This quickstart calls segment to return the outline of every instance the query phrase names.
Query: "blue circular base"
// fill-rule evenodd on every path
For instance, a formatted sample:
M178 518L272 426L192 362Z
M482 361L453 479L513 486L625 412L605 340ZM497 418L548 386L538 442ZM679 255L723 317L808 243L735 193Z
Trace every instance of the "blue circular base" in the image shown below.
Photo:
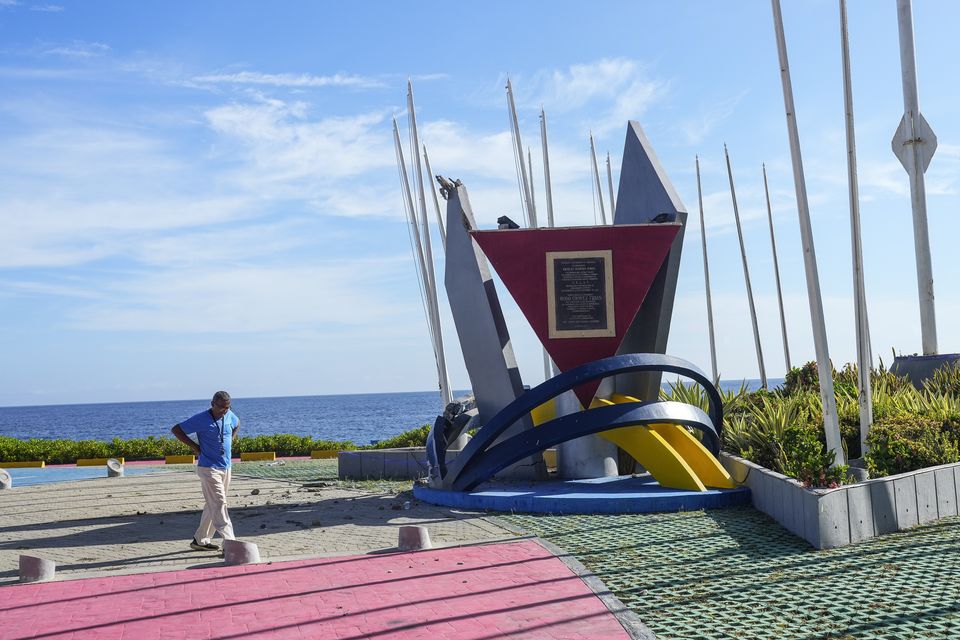
M471 492L461 492L414 485L415 498L436 505L466 509L511 512L566 514L600 514L670 512L720 508L750 504L750 491L746 486L733 489L711 489L701 492L663 488L648 474L633 476L625 476L578 480L550 480L541 482L501 481L488 482Z

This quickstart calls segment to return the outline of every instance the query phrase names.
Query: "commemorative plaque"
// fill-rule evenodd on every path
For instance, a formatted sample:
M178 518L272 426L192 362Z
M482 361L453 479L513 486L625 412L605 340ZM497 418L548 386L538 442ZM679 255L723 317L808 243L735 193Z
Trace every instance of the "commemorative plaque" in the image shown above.
M615 325L612 262L612 251L608 250L589 251L546 252L549 338L571 338L612 337L616 336Z

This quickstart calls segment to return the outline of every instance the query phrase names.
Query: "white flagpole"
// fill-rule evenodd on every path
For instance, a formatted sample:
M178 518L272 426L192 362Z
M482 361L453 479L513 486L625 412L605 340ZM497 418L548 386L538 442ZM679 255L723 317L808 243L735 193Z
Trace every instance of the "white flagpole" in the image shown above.
M601 216L601 221L603 225L607 224L604 208L603 196L599 172L595 149L594 140L591 131L589 137L590 142L591 158L595 181Z
M421 296L428 327L428 332L435 355L437 346L433 322L433 318L427 298L426 288L427 274L423 254L423 250L416 218L416 211L413 201L401 144L398 125L394 116L393 125L395 148L405 206L405 212L410 230L412 249L418 274L418 284L421 290ZM438 365L438 374L440 373Z
M762 166L770 235L779 308L784 353L785 363L785 373L789 373L791 369L791 363L789 351L787 330L786 325L779 266L772 214L766 169L764 163Z
M524 161L522 150L522 145L517 114L512 88L511 82L508 77L506 87L508 105L511 121L513 137L515 157L518 163L518 167L520 174L521 185L524 197L525 213L529 217L534 215L531 195L530 190L531 184L528 180L526 165Z
M719 383L716 352L714 327L711 292L710 284L708 260L705 230L705 223L702 194L699 160L698 156L695 156L700 219L704 273L710 351L712 372L712 379L715 384Z
M607 151L606 161L607 179L608 183L609 197L611 216L611 220L615 219L615 202L610 154Z
M547 129L545 113L541 106L540 122L541 138L547 208L547 228L554 228L554 216L552 196L552 188L550 175L549 160L547 137ZM554 366L548 352L544 349L543 351L544 379L548 380L553 376ZM531 185L532 183L532 167L531 165Z
M416 157L415 172L418 193L419 209L419 222L422 228L421 239L423 243L425 264L428 278L428 299L436 336L436 354L440 376L440 391L444 406L452 401L452 395L449 385L448 375L446 367L439 312L439 307L434 274L434 268L423 180L423 174L419 151L420 148L415 109L412 82L408 80L408 108L410 113L411 133L413 140L412 146Z
M554 227L554 214L552 196L552 189L550 173L549 159L547 137L547 127L545 113L541 106L540 122L541 128L541 136L543 160L547 209L547 226L551 228Z
M434 205L438 228L444 250L446 250L446 235L438 198L434 176L430 163L426 146L424 143L423 148L423 155L427 171L427 180L430 185L432 197Z
M762 388L767 390L768 384L765 369L759 332L758 323L748 266L741 224L734 185L730 160L726 145L724 147L730 190L741 252L743 270L747 293L759 370Z
M866 442L873 419L870 371L872 367L872 354L865 293L858 187L857 167L849 45L846 0L839 0L844 88L844 98L851 228L855 318L856 326L858 370L858 396L860 420L861 458L868 452Z
M779 0L771 0L786 115L793 168L808 295L817 362L827 448L835 454L834 464L845 464L845 457L842 446L827 338L819 278L803 168L795 108L780 5Z
M531 209L530 210L530 228L536 228L539 226L537 216L533 183L533 177L532 156L529 146L528 148L527 160L529 171L528 175L530 180L529 189Z
M904 106L904 115L892 141L892 149L908 173L910 185L921 324L922 346L924 355L932 355L938 352L932 269L926 205L924 174L937 147L937 138L920 112L918 93L911 0L897 0L897 7Z

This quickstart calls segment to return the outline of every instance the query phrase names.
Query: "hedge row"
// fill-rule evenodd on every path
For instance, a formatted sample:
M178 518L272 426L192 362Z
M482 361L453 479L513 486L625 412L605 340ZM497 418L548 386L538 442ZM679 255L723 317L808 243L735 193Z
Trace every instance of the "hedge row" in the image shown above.
M172 437L153 437L124 440L116 438L109 442L90 440L77 441L62 439L53 440L39 439L20 440L16 438L0 436L0 462L43 461L49 464L72 463L81 458L123 457L127 460L151 460L162 459L168 455L188 455L192 453L187 446ZM347 450L423 446L429 431L429 425L425 425L372 445L358 446L348 441L330 441L289 434L263 435L237 438L233 445L232 451L235 455L246 452L273 451L279 456L304 456L315 450Z

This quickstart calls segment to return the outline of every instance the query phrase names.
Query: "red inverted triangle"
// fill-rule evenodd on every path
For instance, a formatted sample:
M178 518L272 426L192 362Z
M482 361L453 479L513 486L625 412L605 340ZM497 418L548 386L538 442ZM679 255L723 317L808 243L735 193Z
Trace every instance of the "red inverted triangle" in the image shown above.
M471 232L558 367L563 371L616 353L661 266L680 227L675 223L585 227L475 231ZM612 257L614 321L608 329L614 335L599 337L550 337L549 318L547 252L576 252L609 250ZM600 380L577 387L576 392L584 407L589 406Z

